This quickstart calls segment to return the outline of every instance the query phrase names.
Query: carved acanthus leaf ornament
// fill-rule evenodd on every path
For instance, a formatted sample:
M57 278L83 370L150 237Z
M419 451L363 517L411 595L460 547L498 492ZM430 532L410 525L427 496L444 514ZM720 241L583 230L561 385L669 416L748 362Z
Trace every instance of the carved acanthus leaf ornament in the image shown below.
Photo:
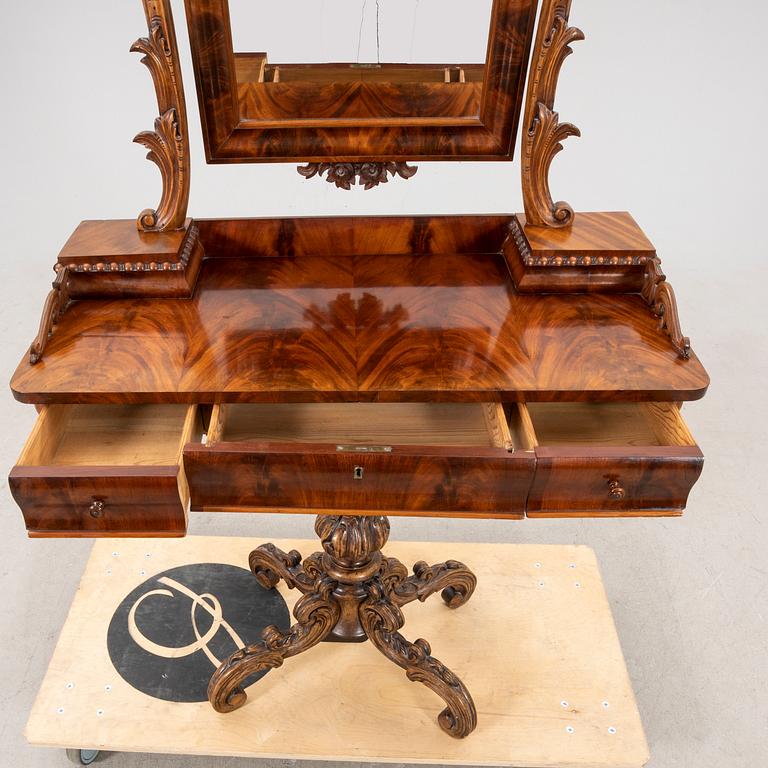
M559 114L553 110L559 76L564 60L573 52L569 44L584 39L584 34L577 28L568 25L571 0L545 0L540 17L533 63L529 80L522 145L522 190L527 224L535 226L562 227L571 225L574 214L572 207L564 201L553 202L549 186L549 170L554 157L563 149L562 142L570 136L581 136L579 129L573 124L559 122Z
M322 176L327 173L326 181L346 190L350 190L353 185L358 184L368 190L388 181L390 176L398 176L406 180L411 178L418 172L418 167L409 165L405 162L366 162L364 163L311 163L297 168L298 173L308 179L317 175Z
M144 131L133 140L149 149L147 157L158 165L162 180L162 195L157 209L146 209L138 216L137 227L143 231L162 231L182 229L185 223L189 196L189 143L185 101L172 15L169 0L143 0L150 36L136 40L130 51L143 53L142 61L150 71L156 90L159 112L152 131Z
M661 268L660 258L656 257L647 261L642 295L659 319L659 328L669 336L675 349L680 357L684 359L689 359L691 354L691 343L689 338L683 335L681 327L675 294L671 285L667 282L666 277Z

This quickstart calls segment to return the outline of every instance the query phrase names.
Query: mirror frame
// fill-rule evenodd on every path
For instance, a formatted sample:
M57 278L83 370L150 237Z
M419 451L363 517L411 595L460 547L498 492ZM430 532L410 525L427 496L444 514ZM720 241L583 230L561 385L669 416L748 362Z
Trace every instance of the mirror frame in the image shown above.
M258 120L241 117L228 0L185 0L189 33L207 161L212 163L279 162L348 162L408 160L512 160L520 116L538 0L494 0L479 117L389 118L358 120L331 118L280 120Z

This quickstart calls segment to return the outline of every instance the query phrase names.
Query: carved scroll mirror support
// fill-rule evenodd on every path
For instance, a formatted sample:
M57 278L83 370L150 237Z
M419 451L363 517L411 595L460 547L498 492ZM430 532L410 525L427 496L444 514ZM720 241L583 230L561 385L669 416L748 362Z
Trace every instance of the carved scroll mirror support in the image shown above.
M542 7L533 58L530 71L522 140L522 189L527 225L553 227L565 227L572 223L574 216L572 207L566 202L553 202L549 186L549 170L554 157L563 149L562 141L571 136L580 136L580 130L573 124L559 122L559 115L553 109L560 70L565 60L572 52L570 44L584 39L583 31L568 25L571 0L544 0Z
M140 231L155 232L184 229L190 186L190 156L185 98L170 0L143 0L149 33L148 37L136 40L130 51L143 53L142 62L148 67L153 79L157 96L159 115L154 124L154 130L140 133L133 140L149 149L147 157L158 165L162 179L162 195L157 209L146 209L138 216L137 225Z

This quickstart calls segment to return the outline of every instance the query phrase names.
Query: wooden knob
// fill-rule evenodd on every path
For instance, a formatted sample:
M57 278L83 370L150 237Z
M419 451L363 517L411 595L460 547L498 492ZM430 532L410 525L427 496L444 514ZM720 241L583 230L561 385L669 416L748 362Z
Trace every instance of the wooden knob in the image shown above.
M626 492L618 480L611 480L608 485L609 489L609 496L612 500L619 501L623 500L626 496Z
M105 505L103 501L99 500L94 500L91 504L89 510L90 515L94 518L99 518L103 516L105 509Z

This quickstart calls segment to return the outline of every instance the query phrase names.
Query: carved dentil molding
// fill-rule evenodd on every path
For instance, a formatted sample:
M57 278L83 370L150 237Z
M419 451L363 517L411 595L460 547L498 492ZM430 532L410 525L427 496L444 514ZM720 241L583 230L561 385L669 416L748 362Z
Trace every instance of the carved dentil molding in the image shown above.
M549 171L554 157L563 149L562 142L570 136L581 136L579 129L573 124L559 122L559 116L554 107L558 79L564 60L573 52L569 44L584 39L584 34L577 28L568 25L571 0L545 0L540 16L536 44L529 81L522 141L522 190L527 223L534 226L565 227L573 221L574 211L565 201L554 202L549 188Z
M326 180L345 190L350 190L352 185L357 184L364 186L365 191L387 182L390 176L398 176L406 180L411 178L418 172L418 167L409 165L405 162L365 162L363 163L311 163L297 168L298 173L308 179L327 174Z
M185 101L170 0L143 0L149 33L148 37L136 40L130 51L143 53L142 61L150 71L156 91L159 113L152 130L139 133L133 140L149 149L146 157L157 164L162 177L162 195L157 209L146 209L138 216L137 227L143 231L162 231L182 229L185 222L189 197L189 143Z
M95 261L86 261L67 264L70 274L77 273L119 273L142 272L182 272L187 269L194 250L199 242L199 229L196 224L192 224L185 236L178 260L170 261L123 261L117 262ZM62 263L57 263L55 270L65 267Z

